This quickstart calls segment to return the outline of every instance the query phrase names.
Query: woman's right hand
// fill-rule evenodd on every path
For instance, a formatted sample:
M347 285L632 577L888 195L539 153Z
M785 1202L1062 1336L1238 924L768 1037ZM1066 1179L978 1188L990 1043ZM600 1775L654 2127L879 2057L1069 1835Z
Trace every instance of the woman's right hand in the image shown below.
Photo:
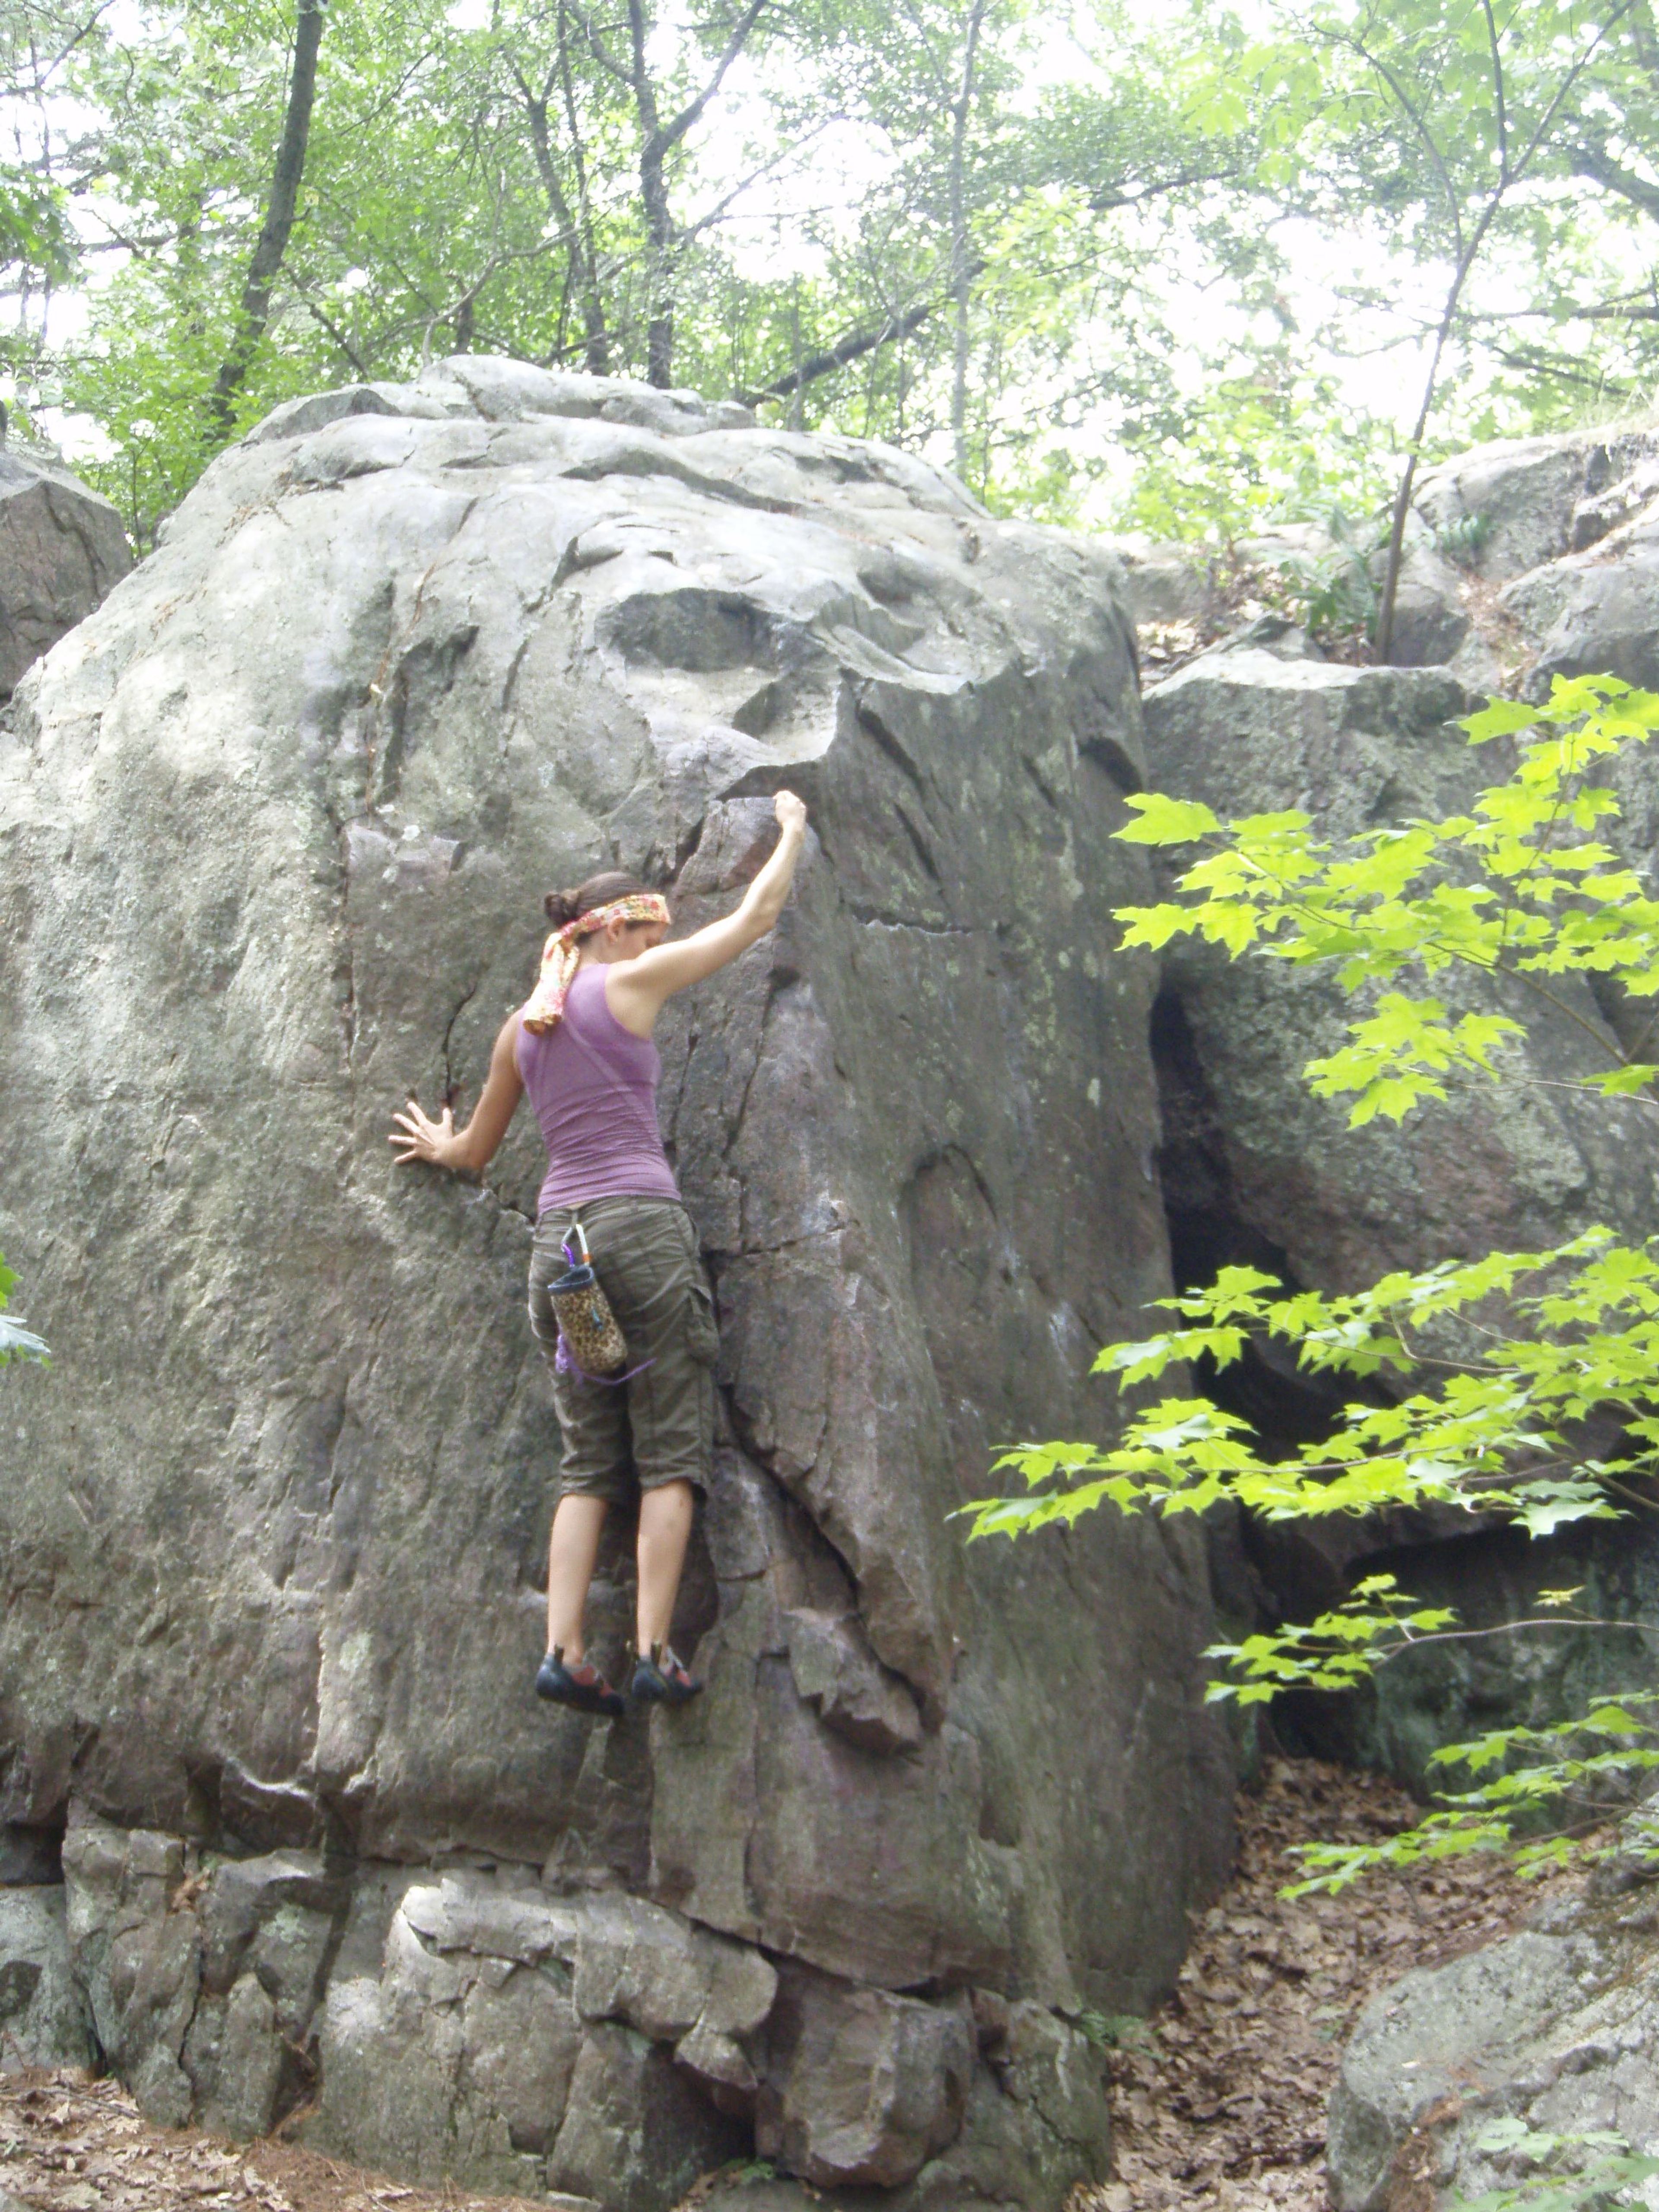
M781 830L787 833L793 830L798 835L804 834L807 816L805 805L797 794L785 789L778 792L775 798L775 814Z
M397 1127L387 1141L402 1148L396 1156L398 1164L420 1163L453 1169L456 1139L452 1110L445 1106L438 1121L433 1121L422 1110L416 1098L409 1098L407 1113L394 1113L392 1118Z

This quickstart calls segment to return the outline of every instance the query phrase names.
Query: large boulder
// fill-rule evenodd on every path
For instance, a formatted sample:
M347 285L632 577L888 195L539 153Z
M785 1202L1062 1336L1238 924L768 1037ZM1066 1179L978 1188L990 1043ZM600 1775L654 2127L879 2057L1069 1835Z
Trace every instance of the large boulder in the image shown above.
M117 509L58 462L30 447L0 444L0 702L9 697L25 671L72 627L89 614L132 566L131 550Z
M1540 1915L1541 1924L1443 1966L1414 1971L1374 1997L1359 2018L1330 2100L1327 2155L1332 2201L1338 2212L1427 2212L1538 2179L1537 2152L1518 2142L1517 2120L1531 2136L1566 2139L1568 2171L1606 2155L1607 2137L1649 2155L1659 2149L1659 1921L1650 1898L1628 1893L1596 1905L1565 1901Z
M91 2064L94 2053L88 2008L72 1968L66 1923L64 1891L61 1884L0 1887L0 2071L23 2067L83 2067Z
M665 2205L685 2165L761 2110L783 2163L910 2189L955 2157L958 2202L991 2201L1022 2161L1043 2206L1101 2168L1106 2129L1065 2014L1142 2008L1167 1982L1228 1849L1229 1753L1198 1698L1210 1606L1196 1532L1103 1516L1039 1542L967 1547L949 1519L1009 1437L1095 1430L1108 1411L1090 1360L1168 1285L1144 963L1113 954L1110 911L1150 881L1112 832L1142 761L1133 651L1116 564L1076 538L988 518L947 477L881 446L755 430L738 410L471 356L422 377L295 402L215 462L143 567L25 681L0 770L0 1078L7 1101L0 1245L25 1273L55 1364L7 1380L15 1448L0 1503L0 1819L48 1839L74 1809L71 1925L105 2042L157 2112L246 2128L304 2093L331 2144L400 2166L510 2181ZM665 1019L663 1122L716 1282L723 1340L719 1459L679 1621L708 1688L685 1712L597 1726L532 1698L558 1435L522 1304L540 1150L526 1115L478 1187L392 1165L387 1115L410 1091L471 1103L497 1026L536 971L541 891L615 862L666 884L684 925L729 906L767 848L769 792L787 782L808 798L813 836L781 929ZM582 1967L448 1949L408 1903L410 1870L456 1857L556 1898L604 1887L675 1916L691 1960L698 1929L808 1978L799 2033L662 2002L583 2025ZM273 1872L243 1915L324 1913L345 1929L289 2038L288 1972L210 1942L190 1854L319 1858L337 1895ZM863 2128L797 2124L802 2069L884 2068L902 2052L903 2088L871 2089ZM600 1656L617 1664L630 1615L627 1529L616 1529L595 1591ZM1022 2011L1018 2057L962 2030L972 1990ZM605 1986L634 1990L663 1930L618 1935ZM545 2079L520 2079L523 2008L546 2013ZM272 2057L272 2023L322 2072L319 2092Z
M1552 677L1607 672L1647 687L1659 681L1659 436L1650 428L1607 432L1585 431L1486 446L1449 461L1425 475L1413 503L1419 560L1437 560L1443 656L1479 684L1508 689L1518 679L1528 696L1545 696ZM1449 554L1465 575L1455 585L1441 556ZM1455 640L1448 625L1461 619L1463 632Z
M1202 1283L1226 1263L1256 1264L1298 1285L1353 1291L1395 1270L1553 1244L1599 1221L1643 1237L1659 1217L1659 1126L1636 1103L1607 1103L1572 1091L1574 1079L1609 1063L1595 1042L1608 1018L1586 989L1564 989L1559 1008L1494 993L1453 972L1436 987L1461 1006L1498 1008L1526 1022L1527 1037L1501 1053L1498 1081L1455 1081L1444 1103L1424 1104L1404 1121L1348 1127L1348 1101L1316 1097L1302 1073L1310 1059L1340 1046L1357 1007L1334 977L1260 956L1230 963L1211 948L1177 945L1166 957L1153 1030L1164 1109L1160 1170L1177 1279ZM1224 819L1294 807L1311 813L1321 835L1339 838L1393 821L1455 811L1506 770L1502 746L1471 750L1459 719L1479 702L1447 669L1351 668L1249 649L1212 652L1148 690L1145 708L1150 779L1160 787L1207 804ZM1341 1596L1355 1568L1389 1565L1413 1591L1425 1578L1411 1546L1468 1532L1468 1520L1392 1516L1249 1528L1244 1540L1272 1609L1300 1618ZM1403 1780L1421 1780L1430 1712L1450 1723L1467 1660L1445 1654L1390 1673L1375 1700L1401 1702L1398 1716L1358 1699L1324 1712L1316 1744L1326 1753L1380 1757ZM1237 1408L1286 1445L1327 1432L1342 1395L1332 1380L1308 1376L1269 1340L1223 1384ZM1508 1598L1474 1569L1458 1592L1456 1565L1447 1563L1435 1585L1453 1605L1470 1597L1481 1618L1506 1618ZM1629 1531L1604 1535L1611 1567L1632 1548ZM1511 1698L1509 1717L1533 1717L1531 1704ZM1578 1579L1545 1566L1545 1583ZM1474 1349L1450 1335L1441 1349Z
M1495 1002L1528 1027L1525 1042L1509 1050L1498 1082L1458 1085L1444 1104L1427 1103L1402 1123L1348 1127L1349 1101L1316 1097L1301 1073L1309 1060L1340 1044L1357 1006L1334 979L1261 956L1234 963L1181 944L1166 957L1159 1036L1166 1117L1166 1202L1196 1265L1206 1245L1276 1246L1297 1280L1334 1290L1354 1290L1393 1269L1555 1242L1601 1218L1639 1233L1659 1210L1659 1136L1640 1109L1573 1097L1560 1084L1609 1063L1594 1042L1602 1016L1587 993L1565 1012L1519 993ZM1150 777L1158 787L1207 804L1224 819L1296 807L1310 813L1321 836L1339 838L1413 817L1454 811L1508 765L1501 747L1470 748L1460 719L1480 703L1445 670L1357 668L1239 650L1204 656L1148 691L1145 707Z
M1593 544L1627 512L1628 495L1619 490L1659 452L1659 437L1649 429L1617 432L1585 431L1487 443L1437 465L1418 479L1413 502L1417 515L1443 549L1455 553L1462 565L1489 584L1499 585Z

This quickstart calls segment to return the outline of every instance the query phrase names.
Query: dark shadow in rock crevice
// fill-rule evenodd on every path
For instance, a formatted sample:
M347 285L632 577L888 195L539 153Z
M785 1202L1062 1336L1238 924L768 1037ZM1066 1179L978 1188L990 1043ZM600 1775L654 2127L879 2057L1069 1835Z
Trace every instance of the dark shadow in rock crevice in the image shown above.
M1158 1158L1175 1288L1181 1292L1206 1285L1225 1267L1249 1266L1277 1278L1291 1292L1302 1289L1284 1249L1245 1218L1233 1187L1219 1111L1200 1061L1190 1024L1176 989L1166 984L1153 1001L1151 1040L1163 1133ZM1249 1420L1266 1450L1286 1450L1329 1436L1352 1390L1334 1380L1299 1370L1290 1348L1262 1335L1249 1341L1240 1361L1224 1370L1206 1360L1194 1371L1199 1386L1217 1405Z

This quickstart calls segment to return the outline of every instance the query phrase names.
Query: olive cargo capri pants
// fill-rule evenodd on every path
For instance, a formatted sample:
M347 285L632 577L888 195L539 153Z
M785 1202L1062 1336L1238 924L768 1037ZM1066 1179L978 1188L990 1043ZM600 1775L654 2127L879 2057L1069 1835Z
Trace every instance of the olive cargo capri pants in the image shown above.
M698 1251L696 1231L683 1205L655 1196L617 1196L545 1211L537 1224L528 1288L532 1328L548 1361L563 1444L559 1495L586 1495L624 1504L635 1492L684 1479L705 1490L710 1475L714 1420L714 1366L719 1347L710 1289ZM557 1362L558 1328L547 1285L566 1268L562 1242L579 1221L586 1233L595 1273L628 1345L628 1368L641 1370L623 1382L595 1380Z

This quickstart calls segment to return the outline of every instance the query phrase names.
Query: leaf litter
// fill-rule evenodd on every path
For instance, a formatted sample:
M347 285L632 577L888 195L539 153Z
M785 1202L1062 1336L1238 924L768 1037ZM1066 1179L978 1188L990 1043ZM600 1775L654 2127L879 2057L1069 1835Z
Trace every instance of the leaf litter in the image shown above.
M117 2081L68 2071L27 2070L0 2075L0 2212L549 2212L548 2200L506 2199L455 2188L414 2189L273 2137L234 2146L197 2129L168 2130L144 2121L129 2092Z
M1278 1893L1297 1873L1290 1847L1304 1841L1371 1842L1413 1824L1421 1809L1389 1781L1307 1759L1269 1761L1260 1790L1240 1797L1237 1875L1215 1904L1199 1917L1174 1995L1149 2022L1108 2021L1115 2145L1113 2179L1073 2193L1068 2212L1327 2212L1324 2108L1345 2040L1368 1998L1413 1966L1439 1963L1513 1931L1571 1877L1523 1882L1495 1852L1366 1879L1338 1895L1285 1900ZM199 2130L170 2130L146 2122L121 2084L67 2071L0 2073L0 2212L532 2212L532 2201L442 2187L415 2189L276 2137L232 2146Z
M1298 1875L1291 1847L1306 1842L1373 1843L1416 1823L1422 1808L1389 1780L1308 1759L1268 1761L1260 1791L1239 1798L1237 1866L1232 1883L1198 1920L1174 1995L1139 2033L1119 2021L1110 2060L1115 2142L1114 2179L1073 2192L1066 2212L1327 2212L1324 2110L1346 2039L1369 1998L1413 1968L1442 1963L1514 1931L1577 1877L1522 1880L1502 1854L1488 1851L1364 1879L1338 1894L1286 1899L1278 1893Z

